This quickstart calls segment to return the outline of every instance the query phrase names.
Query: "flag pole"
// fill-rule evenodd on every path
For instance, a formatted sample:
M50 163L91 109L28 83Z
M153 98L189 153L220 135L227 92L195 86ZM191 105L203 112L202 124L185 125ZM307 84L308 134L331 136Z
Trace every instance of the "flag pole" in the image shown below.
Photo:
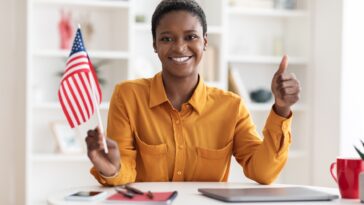
M101 116L98 101L95 93L97 89L96 90L96 85L94 84L94 80L91 80L93 77L90 71L89 73L89 77L91 84L91 88L93 95L92 93L93 100L95 107L97 117L100 130L103 136L103 140L104 150L106 154L108 153L108 149L106 141L106 136L104 134L104 130L101 118ZM78 23L78 28L81 29L81 25L79 24Z
M93 80L92 79L93 77L91 72L89 72L89 77L91 84L91 88L93 95L93 100L95 107L97 117L100 130L103 135L103 139L104 150L106 154L108 153L108 149L106 141L106 136L104 134L104 130L103 125L101 119L100 111L98 101L95 94L96 90L97 90Z

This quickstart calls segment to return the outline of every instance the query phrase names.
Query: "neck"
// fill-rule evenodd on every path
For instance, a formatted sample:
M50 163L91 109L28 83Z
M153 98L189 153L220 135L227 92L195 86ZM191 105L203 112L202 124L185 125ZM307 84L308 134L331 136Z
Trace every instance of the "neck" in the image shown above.
M183 78L178 78L172 77L167 74L163 72L162 73L162 77L167 97L172 104L174 108L180 111L183 103L186 103L191 98L198 83L199 79L199 78L198 74Z

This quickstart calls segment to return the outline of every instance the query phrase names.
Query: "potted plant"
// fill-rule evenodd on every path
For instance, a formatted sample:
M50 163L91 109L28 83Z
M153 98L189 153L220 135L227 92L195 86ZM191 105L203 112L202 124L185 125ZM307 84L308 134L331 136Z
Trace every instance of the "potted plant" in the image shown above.
M360 157L360 158L364 160L364 153L361 151L355 146L354 145L355 150L356 150ZM361 142L363 147L364 147L364 143L362 140Z

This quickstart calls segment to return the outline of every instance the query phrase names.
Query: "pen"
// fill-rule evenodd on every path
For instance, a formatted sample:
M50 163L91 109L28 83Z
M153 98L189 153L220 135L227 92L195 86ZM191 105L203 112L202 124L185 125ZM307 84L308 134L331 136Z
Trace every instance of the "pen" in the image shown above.
M134 194L130 192L126 191L123 190L119 188L115 188L116 191L124 196L128 198L133 198L134 196Z
M149 199L153 199L154 197L153 193L150 191L148 191L147 194L146 194Z
M175 199L178 193L177 191L174 191L168 199L168 201L171 201Z
M126 190L133 192L134 194L145 195L143 194L145 193L140 190L136 188L130 186L130 185L127 184L123 186Z

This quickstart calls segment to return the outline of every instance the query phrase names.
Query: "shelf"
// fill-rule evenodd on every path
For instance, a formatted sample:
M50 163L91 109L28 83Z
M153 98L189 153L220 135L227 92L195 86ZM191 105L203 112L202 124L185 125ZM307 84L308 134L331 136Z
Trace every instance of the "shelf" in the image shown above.
M247 103L247 108L251 111L270 111L272 107L273 103L274 102L271 102L267 103ZM307 109L305 105L299 104L298 105L294 105L292 108L293 111L306 111Z
M57 102L47 102L45 103L39 103L35 105L34 104L34 108L39 109L49 109L47 110L61 109L61 105ZM109 103L107 102L102 102L99 108L101 109L99 110L105 110L107 111L109 107Z
M262 64L278 64L281 62L282 58L281 56L261 56L237 55L232 55L228 57L228 61L231 63L243 63ZM307 60L305 58L299 57L292 57L288 56L288 61L289 65L303 65L307 64Z
M208 86L213 87L219 88L223 88L222 84L220 83L222 82L214 81L204 81Z
M96 7L117 8L128 8L131 6L130 5L129 1L117 0L33 0L33 2L39 4L58 5L64 6L68 5L73 6L77 6Z
M231 7L228 12L229 12L230 15L236 15L249 16L268 17L306 17L308 16L308 12L303 10L297 10L269 9L252 9L237 7Z
M151 32L151 25L146 23L135 23L134 29L137 31L143 32L147 31Z
M89 162L89 160L86 153L82 153L84 154L33 154L31 160L35 162L42 162L46 163L51 162Z
M291 159L293 159L305 157L307 156L307 152L303 151L295 150L290 150L288 154L288 158Z
M222 29L221 26L208 26L207 31L208 34L220 34L222 33Z
M91 59L127 59L129 58L129 54L128 52L116 51L94 51L90 50L92 51L88 51L88 53ZM33 55L37 57L50 57L63 58L67 58L69 55L69 51L67 50L59 50L46 49L42 50L37 50L33 52Z

